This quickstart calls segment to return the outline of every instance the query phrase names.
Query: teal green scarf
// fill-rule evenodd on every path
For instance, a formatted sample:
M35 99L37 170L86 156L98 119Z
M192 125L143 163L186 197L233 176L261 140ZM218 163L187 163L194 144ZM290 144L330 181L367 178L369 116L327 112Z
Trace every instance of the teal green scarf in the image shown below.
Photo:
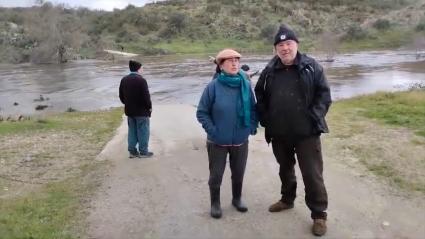
M250 124L250 84L246 77L245 73L239 71L237 75L232 75L225 73L227 72L222 71L218 77L218 81L230 87L235 87L233 88L240 87L241 97L237 105L237 110L239 119L242 126L248 127Z

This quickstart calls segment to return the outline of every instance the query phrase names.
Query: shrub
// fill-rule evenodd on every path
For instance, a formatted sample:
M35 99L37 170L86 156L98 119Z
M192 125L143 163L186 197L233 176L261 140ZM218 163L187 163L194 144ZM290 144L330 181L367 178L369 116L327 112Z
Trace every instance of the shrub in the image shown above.
M215 14L219 13L221 9L221 5L219 3L215 2L209 2L207 3L206 12L208 14Z
M419 32L420 31L425 31L425 18L423 18L419 24L415 27L415 30Z
M261 28L260 37L269 41L272 41L275 33L277 30L276 26L273 25L273 24L269 24Z
M66 111L64 112L77 112L77 110L71 107L68 107ZM129 6L130 6L130 5L129 4Z
M176 13L172 13L168 21L168 26L169 28L173 28L177 30L177 32L181 32L186 26L187 25L186 16L184 13L178 12L174 12Z
M364 39L366 38L368 34L366 30L362 29L359 25L351 25L348 29L346 34L344 35L343 39L346 40L359 40Z
M389 20L383 19L379 19L373 23L373 27L379 30L388 30L391 26L391 22L390 24Z

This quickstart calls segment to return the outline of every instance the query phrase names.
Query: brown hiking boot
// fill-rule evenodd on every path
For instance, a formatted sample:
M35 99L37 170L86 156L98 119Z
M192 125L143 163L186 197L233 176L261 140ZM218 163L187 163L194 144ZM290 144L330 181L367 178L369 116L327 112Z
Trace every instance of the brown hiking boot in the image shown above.
M327 230L326 221L325 219L315 219L313 220L312 233L316 236L323 236L325 234Z
M269 207L269 212L281 212L279 211L290 209L294 207L294 205L292 204L288 204L281 201L279 201L273 204Z

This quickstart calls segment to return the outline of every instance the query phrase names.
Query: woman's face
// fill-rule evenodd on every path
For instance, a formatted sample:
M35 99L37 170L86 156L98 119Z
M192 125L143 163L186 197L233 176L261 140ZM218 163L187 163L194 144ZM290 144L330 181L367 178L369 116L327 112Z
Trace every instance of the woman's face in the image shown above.
M223 61L220 66L223 71L229 74L235 75L239 72L240 66L240 59L238 58L228 58Z

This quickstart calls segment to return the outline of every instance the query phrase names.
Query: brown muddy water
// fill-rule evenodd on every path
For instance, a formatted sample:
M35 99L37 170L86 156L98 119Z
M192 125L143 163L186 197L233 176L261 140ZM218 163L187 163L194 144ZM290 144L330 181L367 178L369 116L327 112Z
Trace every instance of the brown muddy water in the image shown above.
M11 65L0 65L0 116L37 114L41 112L62 112L70 108L82 111L93 110L121 106L118 96L118 88L121 78L128 73L127 58L112 62L98 61L83 61L73 62L62 65L33 65L29 64ZM398 51L382 51L378 52L365 52L337 55L334 62L330 63L322 62L332 91L332 96L334 100L380 91L393 91L406 89L416 83L425 84L425 57L417 59L414 52ZM158 57L141 58L144 68L144 75L148 82L154 104L171 103L179 103L196 105L204 87L211 79L215 68L213 64L209 62L207 56L185 57L164 56ZM272 55L249 55L242 58L242 64L248 64L254 70L262 70ZM37 105L48 105L46 109L39 111L34 110ZM258 79L256 75L253 79L253 86ZM40 95L46 100L39 102Z

